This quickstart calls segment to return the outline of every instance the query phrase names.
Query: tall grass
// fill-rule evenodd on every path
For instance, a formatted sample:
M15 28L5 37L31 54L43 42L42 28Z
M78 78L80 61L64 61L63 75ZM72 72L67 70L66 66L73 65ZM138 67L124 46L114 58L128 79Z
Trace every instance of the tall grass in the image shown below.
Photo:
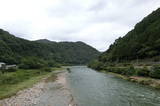
M20 90L31 86L35 83L37 82L44 77L45 77L49 74L50 74L53 69L52 70L48 68L44 68L42 69L33 69L35 70L29 69L30 70L18 69L17 71L13 72L6 72L2 74L1 72L0 75L0 99L1 99L12 96L13 95Z

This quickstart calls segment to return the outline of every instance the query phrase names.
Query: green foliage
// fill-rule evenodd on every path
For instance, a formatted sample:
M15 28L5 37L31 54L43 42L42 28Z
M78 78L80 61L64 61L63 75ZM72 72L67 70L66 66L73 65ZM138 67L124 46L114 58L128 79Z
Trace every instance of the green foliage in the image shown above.
M115 40L114 44L110 45L109 49L100 55L98 59L97 58L97 63L92 63L88 66L95 68L96 70L96 67L101 67L102 69L107 71L125 75L129 76L134 75L150 77L155 78L160 78L160 67L158 66L154 66L151 70L145 67L143 68L136 69L129 64L126 64L126 62L134 60L135 61L141 59L147 59L145 58L151 59L156 62L160 60L160 14L160 8L159 8L146 17L139 23L136 25L134 29L129 32L123 37L121 39L121 37L116 40ZM119 66L118 65L120 65L116 63L125 63ZM111 63L111 64L114 63L117 65L109 65ZM143 63L142 66L144 66ZM97 64L100 63L102 64Z
M135 71L134 67L130 66L132 67L106 67L105 69L106 71L115 73L129 76L135 75Z
M109 61L110 62L123 62L133 60L149 58L152 58L160 55L160 17L160 7L159 9L155 11L151 14L143 19L141 22L136 25L134 29L127 33L124 37L120 38L119 38L111 45L107 51L102 54L99 58L99 61L104 62L104 63ZM159 59L160 58L155 58L155 61L158 61Z
M53 61L48 61L47 65L49 66L47 67L53 67L60 68L61 66L61 64L57 63L56 62L52 60Z
M52 72L51 68L47 67L45 67L41 69L41 72Z
M110 67L106 67L105 70L109 72L117 73L120 74L124 74L125 71L124 70L126 69L122 68Z
M53 59L55 63L66 64L85 64L87 63L98 56L100 54L97 50L86 44L82 42L54 42L47 40L30 41L16 37L7 32L0 29L0 61L9 64L20 64L23 57L35 57L43 60L47 62L53 61Z
M1 85L10 84L15 84L20 82L24 82L23 81L28 79L32 77L38 76L42 74L44 74L50 72L50 69L48 68L43 68L45 69L35 70L18 70L15 72L6 73L2 74L1 72L0 77L0 87Z
M150 77L155 78L160 78L160 66L153 66L151 72L149 74Z
M44 62L43 60L33 57L29 57L31 58L26 58L22 60L21 65L20 63L19 68L26 69L39 69L46 66L45 60Z
M134 67L132 66L128 67L127 67L125 75L126 75L130 76L135 75L136 72Z
M160 56L157 56L153 58L153 61L156 62L160 61Z
M96 60L92 61L92 62L88 64L88 67L98 70L101 70L103 68L103 64L100 62Z
M12 67L10 68L3 71L5 72L16 72L17 70L17 68Z
M150 70L146 67L142 67L144 68L140 68L136 70L136 74L139 76L143 76L148 77L150 72Z
M127 63L124 63L121 65L125 67L132 66L131 64Z

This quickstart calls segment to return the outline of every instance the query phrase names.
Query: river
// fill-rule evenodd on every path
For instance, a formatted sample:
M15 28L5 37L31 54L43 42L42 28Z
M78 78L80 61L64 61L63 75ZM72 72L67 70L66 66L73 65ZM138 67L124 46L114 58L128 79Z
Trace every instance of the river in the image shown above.
M118 78L110 74L101 73L91 69L84 66L74 66L70 68L70 73L67 74L67 80L69 84L71 91L72 94L76 103L79 105L77 106L160 106L160 91L150 88L150 87L131 82Z

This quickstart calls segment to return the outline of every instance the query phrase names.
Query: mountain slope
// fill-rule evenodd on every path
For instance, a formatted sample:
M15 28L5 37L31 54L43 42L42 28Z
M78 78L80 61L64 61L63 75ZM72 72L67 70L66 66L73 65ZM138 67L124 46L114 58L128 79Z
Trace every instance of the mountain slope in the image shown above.
M99 57L99 61L104 62L110 61L111 62L118 61L116 62L127 61L138 59L155 58L160 55L160 8L159 8L146 17L139 23L136 25L134 29L129 32L128 33L128 34L123 37L116 40L110 47L110 48Z
M53 60L53 61L64 64L85 64L87 63L98 56L100 53L95 49L82 42L54 42L47 40L30 41L20 38L16 37L5 31L1 29L0 30L0 60L9 64L18 63L16 64L20 63L23 58L34 57L36 57L44 60L47 61Z
M55 49L57 53L60 53L59 60L57 61L61 62L73 64L82 64L87 63L96 57L100 54L97 50L90 46L84 43L79 41L80 42L57 42L59 43L55 42L46 40L37 40L39 41L35 41L37 42L45 44L49 46L52 46L54 51Z

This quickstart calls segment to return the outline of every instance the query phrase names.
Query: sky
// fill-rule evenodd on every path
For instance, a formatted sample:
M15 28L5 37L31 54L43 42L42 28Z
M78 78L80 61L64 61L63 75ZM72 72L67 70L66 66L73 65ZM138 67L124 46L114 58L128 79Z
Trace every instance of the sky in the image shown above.
M111 44L118 38L125 35L129 31L134 28L135 24L140 21L149 14L153 11L160 7L160 0L0 0L0 28L8 31L18 37L24 38L30 40L44 39L48 39L54 41L82 41L92 46L101 51L107 50L110 44Z

